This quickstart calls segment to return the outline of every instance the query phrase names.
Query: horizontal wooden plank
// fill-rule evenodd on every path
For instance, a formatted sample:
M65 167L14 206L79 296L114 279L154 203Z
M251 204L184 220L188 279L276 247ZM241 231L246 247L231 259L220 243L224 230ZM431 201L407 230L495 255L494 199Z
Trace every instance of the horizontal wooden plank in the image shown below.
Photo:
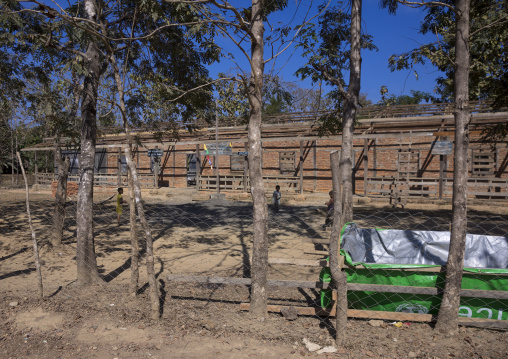
M414 266L416 267L402 268L382 268L382 270L390 271L415 272L441 272L444 268L441 266L424 267L420 267ZM364 265L350 266L345 265L350 269L371 269L371 268L363 266ZM500 273L493 273L492 276L495 277L504 276L502 277L508 276L508 274ZM467 271L463 271L463 273L467 273L471 274L473 272ZM489 275L489 273L480 273L483 275Z
M505 300L508 299L508 291L481 290L463 289L462 289L460 293L461 297L487 298L496 299L501 299Z
M406 313L398 312L371 311L367 310L347 309L347 316L351 318L373 319L406 322L432 322L436 320L436 317L430 314ZM488 328L495 328L504 329L508 328L508 321L504 320L498 320L477 318L458 317L459 325L463 325ZM305 307L293 306L299 315L308 316L334 317L336 313L335 308ZM270 312L280 313L282 308L290 308L286 306L276 305L268 305L266 309ZM250 310L250 303L240 303L240 310L246 311Z
M331 316L335 316L335 309L330 308L330 309L323 308L319 307L292 307L297 310L298 315L311 316L321 316L326 317ZM286 306L275 305L267 305L268 312L279 312ZM250 310L250 303L240 303L240 310L246 311Z
M169 274L166 278L168 281L173 282L200 283L221 284L244 285L251 285L251 278L222 277L200 276L178 275ZM305 288L312 289L325 289L329 287L329 283L310 281L297 281L275 280L268 280L268 286L277 287Z
M424 287L404 286L386 285L368 284L348 283L347 285L348 291L371 291L375 292L398 293L412 294L431 295L440 295L442 291L434 287ZM489 298L494 299L508 299L508 291L473 290L467 289L462 289L460 293L461 297Z
M286 264L291 265L304 266L319 267L320 265L320 260L310 260L306 259L290 258L268 258L268 263L272 265L275 264Z
M495 197L499 197L499 199L503 199L508 197L508 192L488 192L472 191L468 191L468 195L473 196L478 196Z
M347 309L347 317L358 318L365 318L385 320L421 322L432 322L433 316L429 314L420 314L396 312L370 311L364 310ZM314 307L303 307L297 306L293 308L297 311L299 315L308 316L334 317L336 313L335 307L330 308ZM276 305L268 305L267 308L269 312L279 312L286 306ZM246 311L250 309L250 303L240 303L240 310Z
M348 291L371 291L375 292L396 293L414 294L429 295L438 295L438 289L431 287L415 287L405 286L385 285L367 284L351 283L347 284Z
M422 267L402 268L384 268L381 270L391 271L412 272L439 272L443 271L441 266L436 266L434 267ZM347 268L354 269L371 269L362 265L358 265L354 267L350 266L347 266Z
M347 285L348 291L366 291L392 293L400 293L420 295L431 295L436 296L441 294L441 291L433 287L417 287L407 286L385 285L371 284L349 283ZM251 278L221 277L201 276L173 275L167 275L168 281L173 282L204 283L222 284L243 285L251 285ZM268 280L268 286L279 287L307 288L312 289L328 288L329 283L309 281ZM508 299L508 291L497 291L475 290L463 289L460 296L469 297L498 299Z

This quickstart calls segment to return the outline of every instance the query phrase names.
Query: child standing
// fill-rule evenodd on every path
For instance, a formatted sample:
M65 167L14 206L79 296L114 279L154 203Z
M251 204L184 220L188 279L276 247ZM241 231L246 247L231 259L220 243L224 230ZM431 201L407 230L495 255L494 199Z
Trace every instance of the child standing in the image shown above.
M278 185L277 184L275 190L273 193L272 198L272 202L274 206L274 211L277 212L279 211L280 199L281 199L280 186Z
M118 227L120 224L120 217L122 214L122 210L123 198L122 196L123 192L123 188L118 188L118 192L116 204L117 221Z

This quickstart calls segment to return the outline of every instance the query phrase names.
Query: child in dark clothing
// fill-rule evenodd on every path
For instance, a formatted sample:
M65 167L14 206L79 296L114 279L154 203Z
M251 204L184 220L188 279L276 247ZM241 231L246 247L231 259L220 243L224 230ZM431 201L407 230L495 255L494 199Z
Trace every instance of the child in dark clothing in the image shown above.
M280 186L276 184L276 188L272 196L272 202L274 206L274 211L277 212L279 211L280 199L281 199Z

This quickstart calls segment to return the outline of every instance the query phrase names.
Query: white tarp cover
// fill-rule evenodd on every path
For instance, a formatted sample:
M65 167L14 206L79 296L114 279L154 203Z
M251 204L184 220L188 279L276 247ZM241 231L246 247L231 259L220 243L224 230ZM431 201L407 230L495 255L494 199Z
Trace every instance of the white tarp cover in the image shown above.
M439 265L445 265L447 260L450 240L450 232L400 230L359 229L356 224L350 223L345 227L342 237L342 249L349 253L353 262L376 264ZM485 268L508 269L508 237L491 236L467 234L464 268Z

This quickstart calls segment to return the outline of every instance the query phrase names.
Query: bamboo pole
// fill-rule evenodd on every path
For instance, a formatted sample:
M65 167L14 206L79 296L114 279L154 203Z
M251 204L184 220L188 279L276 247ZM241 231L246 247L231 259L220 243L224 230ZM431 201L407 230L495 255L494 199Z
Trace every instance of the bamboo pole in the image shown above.
M150 291L150 300L152 311L152 319L158 319L160 316L160 306L159 291L154 268L153 240L150 227L146 219L144 208L141 196L141 191L136 168L132 160L130 149L128 146L125 150L126 159L129 171L132 177L136 206L142 227L145 233L146 245L146 251L147 255L146 260L147 273Z
M34 261L35 261L37 278L38 286L38 292L40 297L43 298L44 294L43 289L43 284L42 280L41 267L39 257L38 247L35 233L32 222L30 209L29 202L29 189L27 179L20 155L18 151L16 151L17 158L22 171L23 176L25 183L26 202L27 212L29 224L31 231L33 243Z

